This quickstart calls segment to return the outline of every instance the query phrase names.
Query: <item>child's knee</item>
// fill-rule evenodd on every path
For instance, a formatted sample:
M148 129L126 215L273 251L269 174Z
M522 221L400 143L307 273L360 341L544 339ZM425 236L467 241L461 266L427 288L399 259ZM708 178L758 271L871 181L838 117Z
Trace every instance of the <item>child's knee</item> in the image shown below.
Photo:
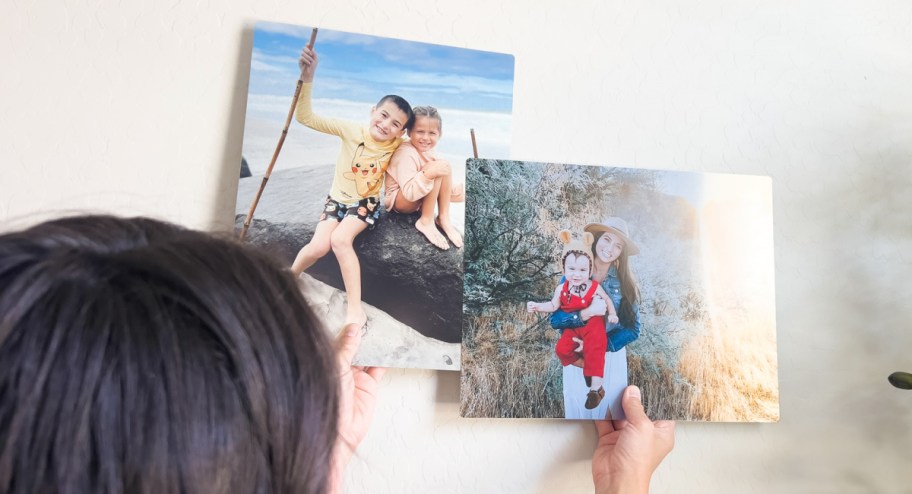
M333 252L337 254L342 253L347 253L353 251L353 239L343 235L333 235L330 240L330 247Z
M302 249L302 253L307 252L310 256L317 257L322 257L329 253L331 246L330 242L327 240L321 240L314 238Z
M563 340L559 340L555 347L555 351L556 355L560 358L568 358L571 356L575 355L574 348L572 341Z
M465 198L464 186L462 184L451 187L451 201L456 202L463 202Z

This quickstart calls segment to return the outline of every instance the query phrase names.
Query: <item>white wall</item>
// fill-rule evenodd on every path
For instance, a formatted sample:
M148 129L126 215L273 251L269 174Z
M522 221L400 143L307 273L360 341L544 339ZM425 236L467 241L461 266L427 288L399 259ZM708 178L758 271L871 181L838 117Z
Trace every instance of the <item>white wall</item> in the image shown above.
M533 1L303 1L135 2L42 1L6 0L0 10L0 219L34 221L41 211L88 210L153 215L197 227L231 227L254 21L264 19L515 54L514 159L772 175L774 184L776 275L782 421L776 425L679 424L677 447L655 476L653 492L909 492L912 437L912 393L890 388L885 377L894 370L912 370L912 192L912 4L905 1L705 2ZM458 375L426 371L391 371L386 379L376 424L349 473L350 492L513 492L543 493L591 491L588 459L594 446L592 425L546 421L464 420L458 416Z

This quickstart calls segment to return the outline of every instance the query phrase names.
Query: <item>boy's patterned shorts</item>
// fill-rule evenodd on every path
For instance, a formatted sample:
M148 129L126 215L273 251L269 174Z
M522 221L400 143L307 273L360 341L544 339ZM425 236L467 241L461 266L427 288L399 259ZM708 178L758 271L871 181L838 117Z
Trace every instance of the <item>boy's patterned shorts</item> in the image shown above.
M380 214L379 207L379 198L375 197L364 198L357 202L347 204L336 201L328 195L322 213L320 217L320 221L327 220L334 220L340 222L347 216L353 216L367 223L369 229L372 229L379 221Z

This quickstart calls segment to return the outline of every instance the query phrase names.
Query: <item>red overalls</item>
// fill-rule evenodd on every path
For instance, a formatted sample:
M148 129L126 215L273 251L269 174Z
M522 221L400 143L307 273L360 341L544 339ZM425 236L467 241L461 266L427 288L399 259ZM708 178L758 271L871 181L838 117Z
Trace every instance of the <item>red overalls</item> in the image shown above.
M583 374L587 377L604 377L605 356L607 349L607 338L604 316L593 316L587 321L585 326L574 329L564 329L562 334L556 345L555 351L563 366L569 365L576 361L581 355L573 350L579 345L571 339L575 337L582 339L584 343L582 356L584 360ZM590 279L590 287L583 297L570 293L569 282L565 282L560 295L560 309L566 312L574 312L589 307L597 290L598 284Z

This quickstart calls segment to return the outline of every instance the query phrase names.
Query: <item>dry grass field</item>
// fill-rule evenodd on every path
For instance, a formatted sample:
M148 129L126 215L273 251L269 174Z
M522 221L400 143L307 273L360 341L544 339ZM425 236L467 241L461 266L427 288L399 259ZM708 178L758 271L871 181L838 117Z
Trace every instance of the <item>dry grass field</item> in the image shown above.
M562 379L561 366L554 354L553 349L559 335L537 316L527 313L524 306L505 309L495 317L486 316L478 317L467 315L464 320L464 336L461 384L461 412L464 417L500 417L504 418L525 417L562 418L564 414L562 398Z
M628 346L629 383L642 387L644 403L651 418L674 418L680 420L718 421L778 421L778 394L775 371L775 341L763 341L762 334L747 327L748 321L742 321L737 330L729 328L716 329L711 320L703 323L704 330L669 357L662 352L649 353L647 338ZM561 367L552 350L559 335L536 316L515 308L502 310L497 317L467 317L462 366L462 415L466 417L521 417L562 418L563 414Z

